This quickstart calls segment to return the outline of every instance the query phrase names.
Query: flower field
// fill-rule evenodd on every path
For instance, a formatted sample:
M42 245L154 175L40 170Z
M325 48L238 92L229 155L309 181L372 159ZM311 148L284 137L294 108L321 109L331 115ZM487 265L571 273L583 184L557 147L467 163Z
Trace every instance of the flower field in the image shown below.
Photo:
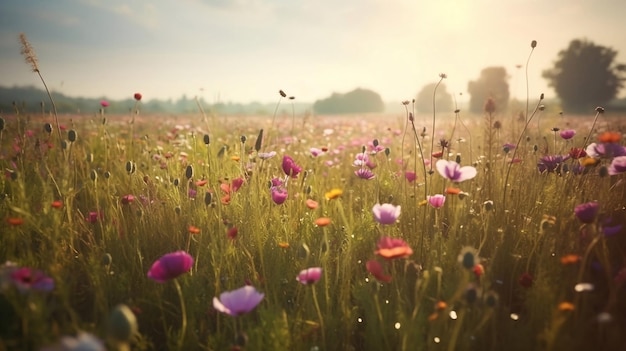
M379 116L303 116L233 117L215 115L149 116L141 114L141 95L135 94L136 104L129 115L107 115L104 102L97 114L53 117L18 109L0 119L0 221L0 350L589 350L620 350L626 343L626 151L622 136L626 129L623 120L600 108L586 116L568 117L536 108L520 119L490 108L482 116L439 112L434 116L414 116L412 102L405 102L406 114Z

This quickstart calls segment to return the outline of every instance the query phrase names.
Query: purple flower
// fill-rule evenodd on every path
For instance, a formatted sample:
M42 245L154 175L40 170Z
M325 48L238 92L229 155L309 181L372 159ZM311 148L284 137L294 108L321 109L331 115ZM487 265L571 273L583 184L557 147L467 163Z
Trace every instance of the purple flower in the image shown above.
M154 262L147 275L151 279L157 282L162 283L175 278L190 271L194 261L193 257L183 250L170 253L164 255Z
M297 178L298 174L302 171L302 168L296 164L294 160L289 156L284 154L282 164L282 168L285 174L293 178Z
M587 146L585 151L589 157L598 158L609 158L621 156L626 156L626 147L620 145L616 143L592 143Z
M599 210L599 206L598 202L592 201L594 202L589 202L577 205L574 210L575 214L581 222L586 223L591 223L594 221Z
M568 130L564 130L560 131L560 135L564 140L568 140L574 137L577 131L569 129Z
M370 180L375 178L376 177L375 175L370 169L366 168L360 168L354 172L355 175L360 178L366 180Z
M414 182L417 178L417 176L415 172L411 171L405 171L404 175L407 181L410 183Z
M213 307L220 312L233 316L238 316L252 311L264 298L264 294L258 292L253 286L245 285L247 286L234 290L221 293L219 299L216 297L213 298Z
M626 156L617 156L619 157L614 157L611 163L608 168L608 171L609 175L615 175L620 174L626 172Z
M306 285L313 284L320 280L322 272L322 268L320 267L313 267L301 271L296 278L296 280L302 284Z
M400 215L401 211L401 206L395 206L388 203L382 204L375 204L372 210L374 217L377 222L381 224L394 224L397 220Z
M462 182L473 178L478 174L475 168L471 166L466 166L462 167L454 161L450 161L443 159L441 159L436 162L436 168L441 176L454 182Z
M32 291L48 292L53 290L55 285L53 279L41 271L33 268L26 267L8 266L8 274L11 282L17 289L22 294Z
M551 173L556 171L560 171L560 165L571 157L568 155L564 156L558 155L548 155L541 158L537 164L538 172L542 173L546 172Z
M288 194L287 190L283 187L272 187L271 190L271 197L274 203L278 205L283 204L286 200L288 196Z
M437 195L429 196L428 195L427 200L430 205L437 209L442 207L445 203L446 198L444 195L440 194L435 194Z

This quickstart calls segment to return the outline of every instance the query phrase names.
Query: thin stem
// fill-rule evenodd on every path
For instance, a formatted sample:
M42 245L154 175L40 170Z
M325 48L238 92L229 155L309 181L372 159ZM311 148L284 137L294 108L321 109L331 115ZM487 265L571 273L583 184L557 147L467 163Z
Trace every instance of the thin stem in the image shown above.
M174 279L174 283L179 297L181 308L182 319L181 328L180 334L178 342L178 350L182 350L183 345L186 332L187 324L187 317L185 304L181 287L177 279Z

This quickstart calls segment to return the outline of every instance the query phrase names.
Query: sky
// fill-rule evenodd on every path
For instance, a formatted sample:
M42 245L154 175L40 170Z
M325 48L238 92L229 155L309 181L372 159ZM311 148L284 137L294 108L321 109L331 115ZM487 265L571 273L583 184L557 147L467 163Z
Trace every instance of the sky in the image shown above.
M512 97L526 98L526 68L530 97L535 98L544 92L547 99L556 96L540 73L553 65L559 51L566 48L571 40L583 38L618 51L617 61L626 63L626 0L247 0L38 0L6 1L0 2L0 86L42 86L38 76L32 72L20 54L19 33L25 33L36 52L41 72L51 90L72 96L101 97L112 99L130 98L137 91L147 99L178 99L184 94L189 98L200 97L209 102L276 102L280 88L300 102L310 102L330 96L333 92L344 93L359 87L375 91L387 102L413 99L424 85L438 81L440 72L448 76L443 82L460 103L468 98L467 83L478 78L482 69L491 66L506 67ZM532 40L537 40L538 44L526 66Z

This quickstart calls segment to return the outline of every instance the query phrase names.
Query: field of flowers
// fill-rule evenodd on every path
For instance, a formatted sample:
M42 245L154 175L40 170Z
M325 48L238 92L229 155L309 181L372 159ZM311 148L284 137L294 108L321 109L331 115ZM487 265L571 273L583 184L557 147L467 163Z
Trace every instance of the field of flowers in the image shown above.
M414 117L412 102L405 102L406 114L383 116L314 116L228 117L202 114L186 116L142 116L140 94L135 95L137 102L128 116L108 116L104 101L99 114L59 116L58 124L52 115L16 111L0 118L0 221L0 350L399 350L621 350L626 344L626 149L623 145L624 122L599 108L588 116L568 117L531 107L528 117L498 113L490 100L483 115L464 115L462 111Z

